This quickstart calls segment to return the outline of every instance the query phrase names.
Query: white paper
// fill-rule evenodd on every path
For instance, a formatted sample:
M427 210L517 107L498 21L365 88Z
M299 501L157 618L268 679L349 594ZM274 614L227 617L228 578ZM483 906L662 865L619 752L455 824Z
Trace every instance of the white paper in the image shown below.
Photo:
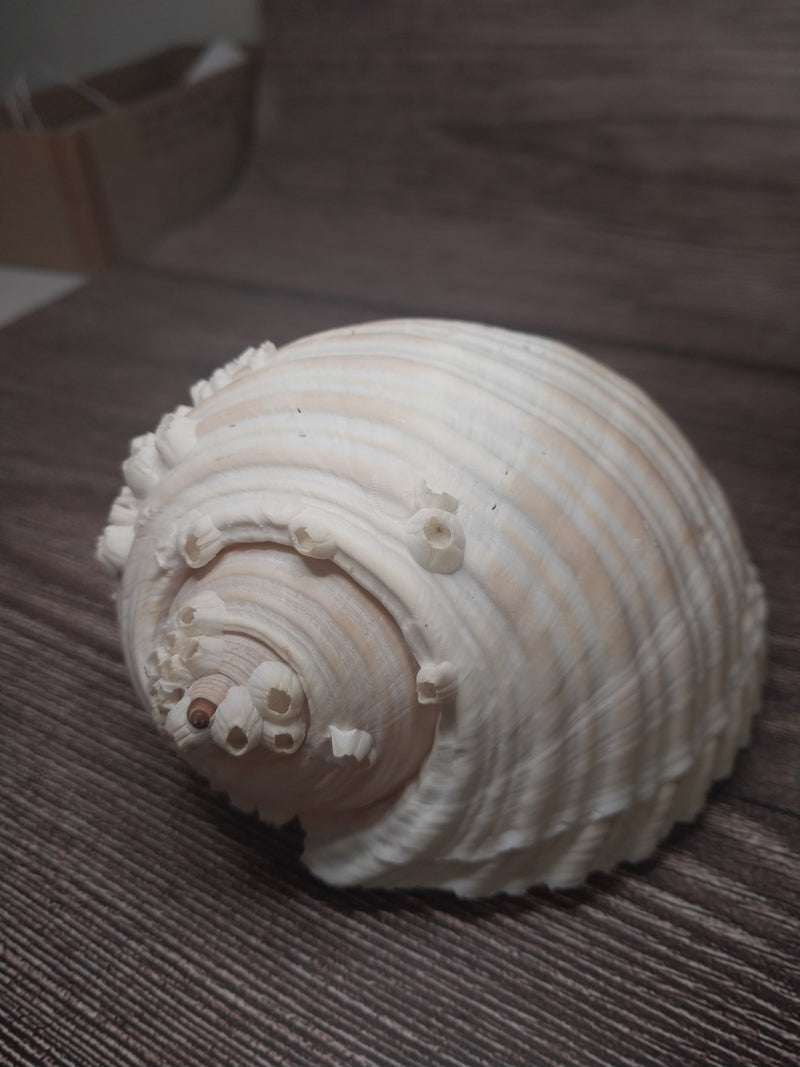
M184 84L190 85L244 63L247 58L246 54L239 46L225 39L220 39L211 43L203 50L184 75L182 80Z

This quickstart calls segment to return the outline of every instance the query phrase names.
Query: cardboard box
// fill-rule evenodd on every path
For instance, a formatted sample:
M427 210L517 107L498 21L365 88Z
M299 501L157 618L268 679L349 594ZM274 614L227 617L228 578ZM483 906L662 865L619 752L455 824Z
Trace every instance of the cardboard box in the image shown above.
M0 121L0 260L50 268L91 270L118 258L135 256L164 234L211 206L234 180L244 161L251 129L256 57L249 51L245 62L189 85L181 81L203 48L176 47L139 62L87 80L86 85L110 102L104 111L81 90L63 85L34 95L32 108L42 128L14 129L7 110Z

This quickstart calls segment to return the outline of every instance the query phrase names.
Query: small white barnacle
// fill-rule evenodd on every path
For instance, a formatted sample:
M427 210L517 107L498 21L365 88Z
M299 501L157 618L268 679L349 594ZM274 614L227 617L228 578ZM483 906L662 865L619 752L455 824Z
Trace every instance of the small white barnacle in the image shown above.
M189 391L192 404L196 407L213 395L214 389L209 380L201 379L192 385Z
M452 699L456 695L458 684L457 676L454 666L449 662L442 663L426 663L421 665L416 678L417 696L420 703L427 704L433 704Z
M209 515L195 511L188 514L177 532L176 541L179 553L189 566L196 569L205 566L224 546L223 535Z
M182 604L176 612L176 625L185 633L191 635L202 634L208 636L215 636L222 633L227 610L224 601L213 589L205 589L200 591Z
M211 737L227 754L239 758L259 746L262 740L262 721L246 686L231 686L224 698L217 707L211 722Z
M231 380L238 378L250 372L263 369L275 355L276 349L275 345L270 342L265 342L257 347L250 347L225 365L225 369Z
M220 391L224 388L234 379L228 367L224 366L214 371L208 381L211 389L215 393Z
M442 887L470 896L580 883L591 872L649 856L676 821L694 819L712 782L729 774L759 704L765 652L764 595L722 491L677 428L636 387L593 360L553 341L491 327L431 320L397 320L329 331L284 346L249 349L192 389L194 410L180 408L133 444L125 480L97 549L101 564L119 577L117 600L125 658L159 728L191 765L237 805L276 825L297 816L305 828L305 861L318 876L334 885Z
M465 544L465 535L460 523L451 512L436 508L423 508L414 514L408 522L406 530L406 542L413 558L425 569L438 574L451 574L460 568L463 560Z
M372 736L369 732L353 728L341 728L331 725L329 731L332 755L336 759L352 758L357 764L367 763L371 764L376 759L376 752Z
M279 724L266 720L262 720L261 729L262 743L279 755L290 755L299 749L306 737L306 727L302 721L295 721L284 724Z
M187 406L182 406L174 412L168 414L163 417L155 433L155 447L163 463L169 468L176 466L180 461L193 450L196 440L196 431L194 422L187 416L190 410Z
M114 526L134 526L139 518L139 504L130 487L126 485L119 492L112 506L109 517L109 523Z
M151 686L154 708L159 716L165 717L170 711L185 695L185 688L178 683L170 682L164 678L158 677Z
M301 512L290 520L287 528L293 545L300 554L319 559L329 559L336 555L337 545L334 537L325 518L312 512Z
M186 637L181 645L179 653L181 661L192 676L196 678L215 673L224 661L226 650L226 643L224 637L202 635L194 637Z
M106 573L115 578L123 570L131 549L134 538L134 527L126 525L109 524L103 532L97 543L96 556Z
M155 445L155 433L149 433L135 438L131 443L131 453L129 457L123 464L123 473L129 488L138 500L146 498L157 486L162 471L162 467Z
M288 664L278 659L269 659L260 663L247 679L247 686L255 706L263 719L276 725L283 726L301 717L304 713L306 705L305 694L299 679L296 674Z

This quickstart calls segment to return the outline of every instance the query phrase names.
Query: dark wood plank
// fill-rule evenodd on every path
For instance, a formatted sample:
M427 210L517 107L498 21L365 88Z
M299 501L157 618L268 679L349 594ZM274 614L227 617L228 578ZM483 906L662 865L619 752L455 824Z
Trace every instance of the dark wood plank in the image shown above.
M470 3L468 16L456 4L290 4L267 4L266 92L272 125L238 194L212 219L163 243L150 260L158 265L404 307L418 313L477 318L513 325L534 321L541 332L603 338L731 359L792 365L796 350L798 117L797 8L793 3L563 4Z

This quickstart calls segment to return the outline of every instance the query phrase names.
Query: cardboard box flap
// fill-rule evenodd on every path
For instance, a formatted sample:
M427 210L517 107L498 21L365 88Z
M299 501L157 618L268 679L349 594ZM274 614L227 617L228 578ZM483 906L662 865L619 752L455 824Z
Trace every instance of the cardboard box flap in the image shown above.
M197 46L180 46L144 60L87 80L86 86L112 103L106 112L74 87L60 86L36 94L32 102L43 129L13 129L8 111L3 115L0 133L0 258L10 262L71 269L92 269L116 258L138 254L159 237L216 201L237 174L243 161L251 127L256 56L249 51L245 61L187 86L181 79L204 49Z

